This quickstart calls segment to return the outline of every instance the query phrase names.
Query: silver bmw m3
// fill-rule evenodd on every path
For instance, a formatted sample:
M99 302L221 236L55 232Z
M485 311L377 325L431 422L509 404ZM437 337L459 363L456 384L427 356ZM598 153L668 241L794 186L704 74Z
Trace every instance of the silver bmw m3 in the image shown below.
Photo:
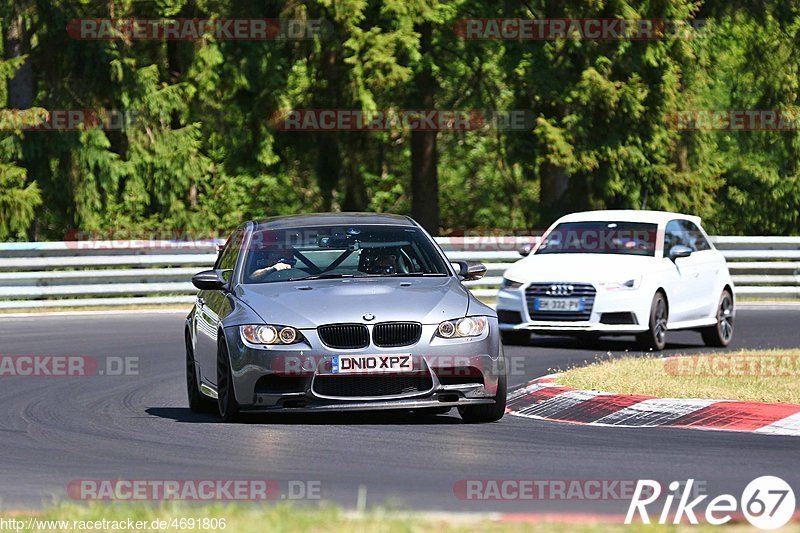
M229 237L212 270L197 273L192 280L199 291L185 328L187 388L190 408L196 412L217 411L226 422L247 411L324 411L397 409L442 414L456 407L465 422L489 422L501 419L506 409L506 370L495 310L478 301L461 282L482 277L487 270L482 264L463 261L449 262L435 241L413 220L405 216L369 214L320 214L272 218L244 223Z

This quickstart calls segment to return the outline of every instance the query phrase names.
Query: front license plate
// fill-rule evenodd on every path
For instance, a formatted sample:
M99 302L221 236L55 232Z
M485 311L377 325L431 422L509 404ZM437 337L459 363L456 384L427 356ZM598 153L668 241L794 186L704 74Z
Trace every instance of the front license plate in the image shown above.
M582 312L584 309L584 300L581 298L536 298L534 301L534 310L539 311L570 312Z
M413 357L409 354L403 354L401 355L365 355L353 356L345 355L333 356L332 361L332 373L336 374L357 373L407 372L413 371Z

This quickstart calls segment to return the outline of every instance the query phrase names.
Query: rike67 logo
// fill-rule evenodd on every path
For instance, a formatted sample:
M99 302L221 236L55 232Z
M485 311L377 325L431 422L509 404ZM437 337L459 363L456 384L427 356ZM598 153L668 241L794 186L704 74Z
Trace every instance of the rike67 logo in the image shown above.
M722 494L712 499L706 504L703 516L707 524L720 525L730 522L736 514L741 513L751 525L764 530L773 530L785 526L794 516L796 502L794 493L790 485L781 478L773 476L762 476L750 482L743 491L740 500L729 494ZM668 487L670 492L665 496L657 524L680 524L684 518L691 524L695 525L699 523L695 509L709 496L701 495L691 500L694 480L690 479L684 484L674 480ZM647 506L659 501L654 507L661 505L662 489L660 482L652 480L639 480L625 519L625 524L631 524L637 511L643 524L651 524ZM677 498L678 502L673 511L673 504Z

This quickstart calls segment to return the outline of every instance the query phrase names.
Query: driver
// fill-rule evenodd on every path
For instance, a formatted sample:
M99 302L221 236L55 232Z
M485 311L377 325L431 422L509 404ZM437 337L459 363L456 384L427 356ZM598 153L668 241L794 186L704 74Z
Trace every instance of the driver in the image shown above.
M250 273L250 279L258 281L263 279L268 275L275 272L292 268L296 261L292 256L292 252L288 250L271 251L265 254L264 258L257 261L257 265L264 264L269 265L258 269Z
M397 272L397 256L392 254L385 253L383 254L376 254L373 259L369 262L366 270L368 274L383 275L389 275Z

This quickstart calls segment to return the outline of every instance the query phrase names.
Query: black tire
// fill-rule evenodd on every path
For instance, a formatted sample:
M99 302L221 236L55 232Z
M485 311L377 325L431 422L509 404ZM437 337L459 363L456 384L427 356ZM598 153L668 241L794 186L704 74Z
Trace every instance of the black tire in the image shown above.
M464 422L471 423L485 423L498 421L504 416L506 407L507 387L506 369L502 345L500 348L501 369L501 373L498 380L498 389L494 397L495 403L469 406L458 407L459 414Z
M654 296L651 306L648 331L639 334L637 338L641 348L645 351L659 351L663 350L666 344L666 336L668 321L668 308L666 298L661 292L657 292Z
M722 292L717 308L717 323L713 326L708 327L701 330L702 339L707 346L712 347L727 347L730 343L733 337L734 329L734 304L733 297L730 291L726 289Z
M216 403L212 399L207 397L200 392L198 384L199 383L196 364L191 341L187 334L186 343L186 377L188 401L190 410L195 413L213 413L217 411Z
M240 408L236 400L235 395L228 351L225 341L222 339L219 343L217 359L217 382L218 402L217 400L219 414L223 421L228 422L233 422L237 420Z
M527 330L515 330L511 331L501 331L502 344L506 345L514 345L525 346L530 343L531 332Z

